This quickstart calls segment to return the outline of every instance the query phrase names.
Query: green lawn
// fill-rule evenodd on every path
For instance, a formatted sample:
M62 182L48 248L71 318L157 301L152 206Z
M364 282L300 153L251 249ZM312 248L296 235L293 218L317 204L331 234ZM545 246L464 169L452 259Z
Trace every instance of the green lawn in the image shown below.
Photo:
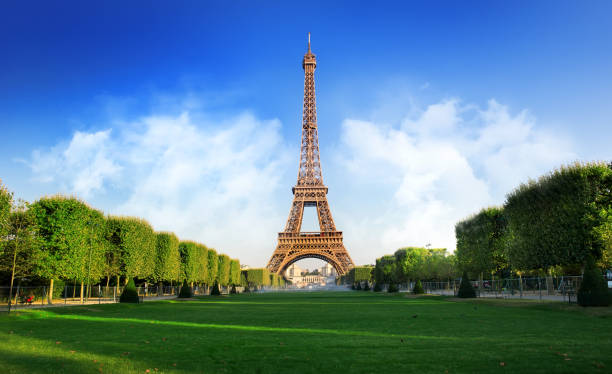
M161 301L135 305L116 304L32 310L0 315L0 373L95 373L99 372L114 373L224 373L329 373L350 372L379 373L512 372L525 374L544 373L612 372L612 308L583 309L579 307L533 301L505 301L487 300L459 301L435 297L412 298L407 296L359 292L273 293L200 298L193 301Z

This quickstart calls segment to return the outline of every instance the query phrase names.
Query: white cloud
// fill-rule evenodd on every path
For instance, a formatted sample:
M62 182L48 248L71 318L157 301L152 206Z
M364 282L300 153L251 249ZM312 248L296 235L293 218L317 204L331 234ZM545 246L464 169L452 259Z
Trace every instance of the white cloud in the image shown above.
M402 246L431 244L437 247L455 248L454 223L488 205L502 204L506 193L529 178L538 176L562 164L576 159L571 144L558 134L552 134L536 128L534 119L525 111L512 115L507 108L492 99L484 109L462 104L454 99L430 105L418 115L405 118L398 128L378 123L347 119L342 126L342 143L337 151L334 172L342 174L339 180L350 180L352 184L368 185L367 190L357 191L363 196L354 196L352 207L347 199L338 207L341 211L352 210L350 214L340 213L346 224L343 228L354 259L357 263L371 263L374 257L389 253ZM360 205L353 202L367 200L367 211L359 211Z
M76 132L68 144L61 144L48 151L38 151L33 154L31 165L33 171L40 180L56 183L64 193L75 193L110 213L143 217L150 221L156 230L175 231L180 238L197 240L248 263L262 265L274 248L276 233L285 219L276 203L276 193L279 188L279 179L287 167L288 156L280 136L280 124L277 120L259 121L247 114L230 119L223 123L194 123L187 112L179 116L150 116L124 126L122 130L114 129L112 138L110 130L90 133ZM118 203L104 207L95 201L105 193L122 195Z
M117 119L104 131L75 133L71 139L50 149L34 152L30 164L36 180L52 183L62 192L77 194L108 213L140 216L150 221L156 230L174 231L180 238L198 240L253 266L264 266L275 246L277 233L283 226L288 213L291 196L288 191L297 167L294 161L298 149L287 149L281 134L279 120L263 121L246 114L215 122L208 121L203 113L197 113L197 121L186 111L181 116L154 115L128 123ZM330 185L330 203L337 227L344 231L346 245L357 264L372 263L376 257L407 245L431 245L455 249L454 223L487 205L503 203L504 195L521 182L544 173L562 163L575 160L571 143L538 127L534 118L524 111L514 115L504 106L492 100L483 108L462 104L455 98L428 106L423 110L405 109L406 117L395 126L349 118L342 123L341 144L325 160L325 179Z

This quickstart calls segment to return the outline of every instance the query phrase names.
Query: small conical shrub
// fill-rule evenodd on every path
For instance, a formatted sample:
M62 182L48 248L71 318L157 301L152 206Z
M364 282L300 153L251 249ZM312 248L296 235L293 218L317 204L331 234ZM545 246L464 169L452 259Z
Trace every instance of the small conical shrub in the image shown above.
M577 294L577 300L579 305L584 306L609 306L611 301L611 296L607 286L606 282L596 267L593 259L589 258L586 263L585 266L582 282Z
M382 290L382 285L381 287L380 283L376 282L373 289L374 292L381 292Z
M396 284L392 283L390 283L388 287L387 292L392 293L398 292L399 290Z
M351 289L353 290L356 290L356 287L354 283L351 285Z
M369 283L370 282L366 281L363 289L365 291L370 291L371 289L369 285Z
M424 294L424 290L422 286L422 284L420 280L417 280L417 281L413 288L413 294Z
M210 296L211 295L217 296L221 295L220 289L218 284L219 283L215 282L211 290Z
M237 294L237 291L235 285L232 285L232 286L230 290L230 294Z
M476 293L472 285L467 276L467 272L464 271L462 277L460 285L457 296L461 298L474 298L476 297Z
M138 295L138 292L135 286L134 280L130 277L127 284L124 288L120 296L120 303L139 303L140 299Z
M357 290L362 290L361 284L362 283L358 282L356 287L354 288Z
M193 296L191 288L187 283L185 279L179 293L179 298L190 298Z

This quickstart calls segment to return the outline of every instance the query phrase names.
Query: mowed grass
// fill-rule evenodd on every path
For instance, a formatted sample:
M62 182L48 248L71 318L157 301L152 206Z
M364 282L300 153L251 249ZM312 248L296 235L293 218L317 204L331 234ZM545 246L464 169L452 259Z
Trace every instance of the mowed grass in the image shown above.
M188 301L167 300L136 305L117 304L32 310L0 315L0 373L156 373L339 373L437 373L478 372L545 373L612 372L612 308L585 309L558 303L489 300L459 301L437 297L411 297L361 292L295 292L206 297Z

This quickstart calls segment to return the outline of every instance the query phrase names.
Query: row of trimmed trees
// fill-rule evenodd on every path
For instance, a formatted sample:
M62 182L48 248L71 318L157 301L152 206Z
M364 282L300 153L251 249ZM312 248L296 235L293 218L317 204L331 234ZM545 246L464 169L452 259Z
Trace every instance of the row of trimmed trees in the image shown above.
M175 234L168 232L155 232L149 223L142 219L133 217L108 216L73 197L55 196L42 198L33 203L14 202L12 194L0 182L0 274L6 279L10 277L12 285L14 279L26 277L48 282L50 289L49 295L51 300L55 281L70 281L81 285L105 281L107 286L112 282L116 285L125 284L132 278L158 284L177 284L185 280L191 285L201 285L210 286L216 283L221 286L240 285L241 270L239 261L196 242L179 240Z
M352 285L369 288L370 284L374 283L374 290L381 290L386 284L390 291L396 290L399 284L416 284L420 281L447 281L456 277L457 273L455 264L456 260L454 255L449 255L445 249L413 247L399 249L392 255L386 255L376 259L376 266L363 266L352 268L340 282Z
M242 270L241 274L240 283L246 290L256 290L259 288L269 287L274 288L283 288L287 285L287 281L281 276L275 273L271 273L267 268L250 268L252 269Z
M474 277L488 275L507 276L511 273L522 274L580 274L589 263L596 264L599 269L611 268L612 262L612 164L598 163L577 164L563 167L528 183L523 184L508 194L505 204L501 207L489 207L455 225L457 244L456 256L459 267Z

